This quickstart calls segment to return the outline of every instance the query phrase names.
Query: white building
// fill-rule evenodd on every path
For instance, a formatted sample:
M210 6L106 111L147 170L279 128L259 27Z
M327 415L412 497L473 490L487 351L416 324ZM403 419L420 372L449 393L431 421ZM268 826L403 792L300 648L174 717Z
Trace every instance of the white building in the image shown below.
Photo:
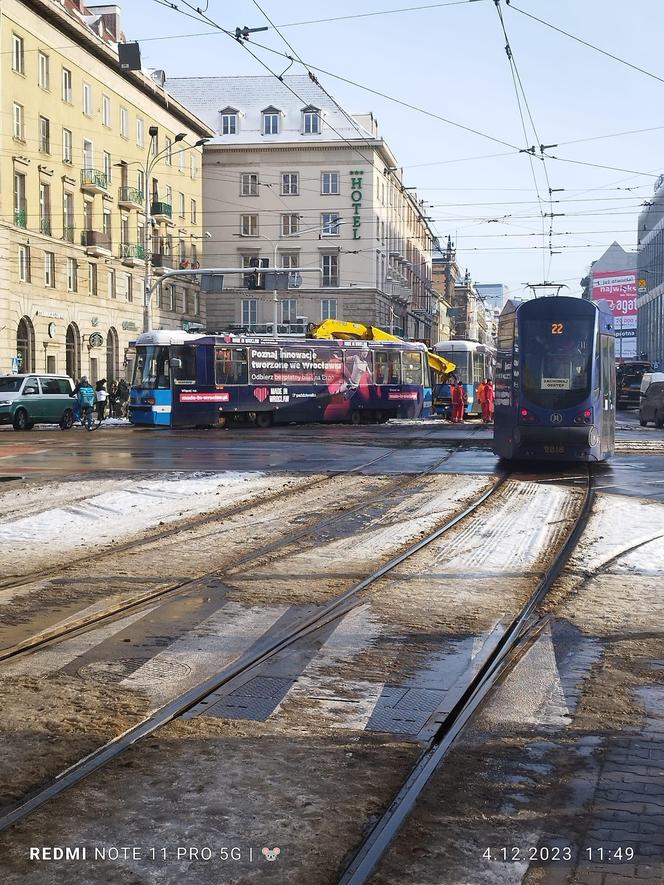
M271 266L276 256L277 266L313 268L303 274L300 288L279 293L278 318L281 333L302 331L308 324L331 318L374 324L414 338L429 338L437 300L431 286L431 254L434 237L414 192L404 187L395 157L378 133L377 122L371 114L350 116L307 76L292 76L281 83L274 77L175 78L167 82L174 96L218 133L204 150L204 230L210 234L205 253L206 267ZM225 280L224 293L207 296L208 328L220 330L235 327L268 330L273 317L273 293L247 289L248 284L264 283L263 275L237 275Z

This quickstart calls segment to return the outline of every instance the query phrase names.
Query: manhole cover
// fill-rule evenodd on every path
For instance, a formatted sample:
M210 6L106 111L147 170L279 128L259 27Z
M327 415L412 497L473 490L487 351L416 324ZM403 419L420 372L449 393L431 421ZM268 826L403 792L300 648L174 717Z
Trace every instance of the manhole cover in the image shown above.
M185 664L165 658L146 660L139 658L122 658L109 661L97 661L86 665L78 670L78 675L86 679L105 684L116 684L131 675L140 668L142 677L146 680L182 679L191 673L191 668Z

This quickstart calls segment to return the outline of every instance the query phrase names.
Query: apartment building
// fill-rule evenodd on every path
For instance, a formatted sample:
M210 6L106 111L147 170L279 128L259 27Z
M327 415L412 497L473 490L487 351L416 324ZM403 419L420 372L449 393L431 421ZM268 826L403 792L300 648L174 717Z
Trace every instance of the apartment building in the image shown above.
M168 81L173 94L217 133L204 149L204 230L212 235L206 243L205 266L248 267L255 272L226 279L223 292L208 296L206 309L209 329L245 328L254 331L272 331L274 310L273 291L257 269L270 266L306 268L296 289L278 293L277 322L280 334L300 334L308 324L331 318L373 324L413 338L430 339L437 301L431 282L431 254L434 236L415 192L406 188L395 156L380 135L372 114L351 115L307 76L284 77L245 77L177 78Z
M146 276L159 275L170 268L200 263L202 239L202 149L193 145L213 132L168 94L159 73L156 79L140 71L120 71L117 43L123 42L119 7L89 5L72 0L4 0L0 6L0 256L0 371L45 371L112 379L122 374L128 343L144 328L144 288ZM198 287L181 284L166 286L154 300L154 327L181 327L183 322L203 321Z

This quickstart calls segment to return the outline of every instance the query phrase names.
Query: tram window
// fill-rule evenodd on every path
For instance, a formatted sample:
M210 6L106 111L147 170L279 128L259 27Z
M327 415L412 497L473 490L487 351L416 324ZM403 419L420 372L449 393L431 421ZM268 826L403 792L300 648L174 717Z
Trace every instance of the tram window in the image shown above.
M228 347L217 347L215 350L215 383L219 385L246 384L248 379L247 358L247 353L246 348Z
M183 345L181 346L172 346L171 351L171 355L172 359L178 359L181 365L177 368L173 367L173 376L176 381L183 381L195 383L197 378L196 367L196 347L192 345Z
M357 387L363 380L372 383L373 379L373 362L372 353L359 347L356 351L349 350L344 353L345 371L348 384L353 389Z
M418 351L411 352L405 350L402 354L403 376L403 384L422 385L422 370L421 353Z
M472 353L473 377L472 382L476 384L483 380L486 376L484 361L484 355L480 353Z
M165 346L148 346L144 348L137 348L137 355L134 372L133 385L145 389L165 389L170 387L170 373L169 348Z
M401 374L400 353L397 351L377 351L375 354L375 383L380 384L398 384L401 380Z
M535 403L550 408L565 408L579 403L590 393L592 377L592 361L594 334L592 320L567 320L561 333L551 335L551 320L524 319L522 323L523 387L526 397Z

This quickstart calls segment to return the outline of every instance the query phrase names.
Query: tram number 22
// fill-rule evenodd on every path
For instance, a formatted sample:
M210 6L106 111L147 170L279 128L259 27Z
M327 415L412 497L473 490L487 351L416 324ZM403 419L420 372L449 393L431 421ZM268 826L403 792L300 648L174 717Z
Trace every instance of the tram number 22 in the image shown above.
M551 323L551 334L563 334L564 330L564 323Z

